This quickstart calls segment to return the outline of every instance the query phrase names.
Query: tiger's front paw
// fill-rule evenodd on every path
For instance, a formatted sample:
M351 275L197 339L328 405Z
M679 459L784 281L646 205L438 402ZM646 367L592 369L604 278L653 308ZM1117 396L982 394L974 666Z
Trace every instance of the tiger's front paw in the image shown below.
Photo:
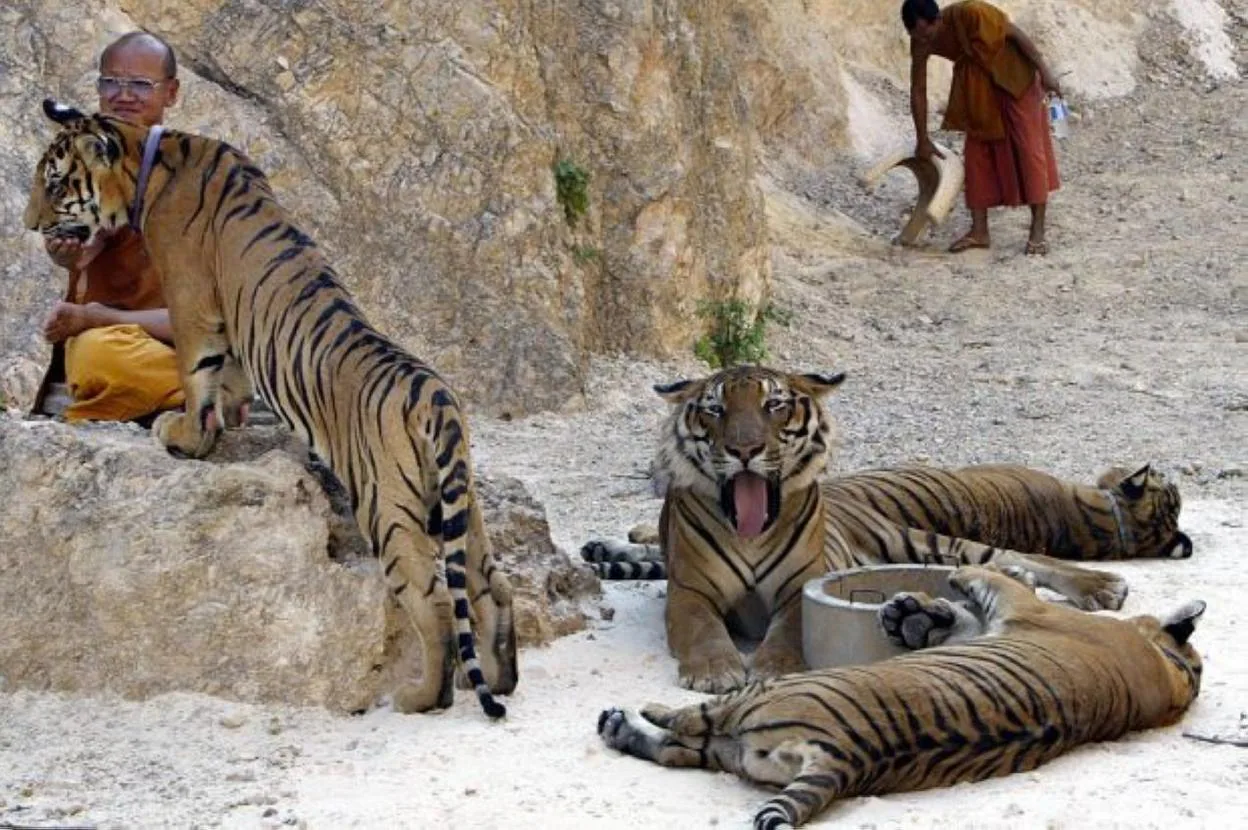
M216 421L215 414L211 413L207 416L207 429L199 429L195 421L184 412L170 411L160 414L154 421L151 428L152 433L171 454L192 458L201 458L207 455L215 445L220 429Z
M952 603L942 598L933 598L926 594L901 592L880 606L879 619L882 628L888 639L896 645L914 650L936 646L946 641L952 633L957 617Z
M1085 611L1118 610L1122 607L1128 594L1128 586L1126 580L1115 574L1100 571L1086 570L1076 581L1076 588L1068 597L1073 604Z
M738 689L745 684L747 676L746 668L740 654L735 651L716 654L708 657L696 656L686 661L681 661L679 669L679 682L682 687L705 693L721 694Z

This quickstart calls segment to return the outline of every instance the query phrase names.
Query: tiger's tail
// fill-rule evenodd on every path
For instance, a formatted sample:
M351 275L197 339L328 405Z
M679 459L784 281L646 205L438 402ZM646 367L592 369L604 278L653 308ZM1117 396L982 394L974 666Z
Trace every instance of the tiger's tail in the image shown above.
M470 501L471 472L467 451L467 441L457 413L452 414L448 406L444 411L448 416L437 438L438 483L442 517L441 530L447 584L453 603L453 613L459 659L486 715L494 720L504 717L507 709L494 699L477 657L467 589L467 545L470 522L470 511L479 508Z

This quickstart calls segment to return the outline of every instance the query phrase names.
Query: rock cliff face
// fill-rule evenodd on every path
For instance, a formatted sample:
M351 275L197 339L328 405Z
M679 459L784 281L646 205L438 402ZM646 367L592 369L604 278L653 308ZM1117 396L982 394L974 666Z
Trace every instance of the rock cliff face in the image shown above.
M0 687L114 693L140 698L175 690L193 690L246 701L280 701L348 710L366 707L385 691L393 655L387 651L387 632L403 632L373 559L366 556L352 522L332 507L317 479L305 468L303 451L280 431L251 429L229 435L209 462L171 459L147 433L127 424L76 428L0 413L0 488L7 494L0 532ZM516 589L517 633L523 646L541 643L584 626L580 603L597 591L597 580L552 545L542 510L515 480L483 476L479 488L492 541Z
M519 413L562 405L579 393L588 354L625 349L655 355L687 348L695 330L695 302L709 292L764 291L768 264L760 192L754 180L754 139L731 41L733 20L705 13L691 0L584 4L507 2L283 3L228 0L78 4L18 0L5 6L3 77L11 89L4 101L0 248L8 265L4 292L6 352L42 359L36 323L63 283L47 264L33 235L20 231L20 210L36 156L50 134L37 105L46 93L92 107L95 55L117 32L143 25L172 42L184 66L184 102L170 117L171 126L218 135L245 149L270 176L279 194L328 253L375 322L449 377L467 400L488 411ZM557 198L553 166L565 159L588 174L588 212L571 227ZM15 397L28 395L30 368L8 369Z
M183 61L184 101L171 116L171 126L220 136L246 150L270 175L281 197L328 252L374 322L444 372L472 405L499 415L576 405L590 353L625 351L645 357L686 353L699 325L693 313L700 298L732 293L753 300L767 293L770 268L763 191L769 176L801 191L829 181L852 182L853 168L907 138L908 45L895 0L586 0L577 3L528 0L278 2L274 0L8 0L0 10L0 190L0 391L21 403L30 399L46 349L38 337L39 321L63 286L32 235L20 230L20 214L33 164L49 133L37 106L47 93L92 108L95 56L116 34L143 26L169 39ZM1175 1L1142 8L1125 0L997 0L1037 41L1077 100L1129 93L1140 71L1137 42L1159 26L1177 30L1212 78L1238 75L1229 21L1243 17L1242 0ZM567 160L588 174L588 211L572 227L558 201L553 166ZM929 70L934 121L946 94L949 66L937 60Z

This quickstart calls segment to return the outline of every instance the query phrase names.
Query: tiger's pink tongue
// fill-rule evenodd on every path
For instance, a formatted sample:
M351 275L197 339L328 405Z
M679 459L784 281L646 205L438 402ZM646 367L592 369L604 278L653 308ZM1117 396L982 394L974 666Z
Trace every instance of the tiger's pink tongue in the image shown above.
M733 491L737 531L742 538L751 538L760 534L766 521L768 501L766 479L748 472L742 472L733 479Z

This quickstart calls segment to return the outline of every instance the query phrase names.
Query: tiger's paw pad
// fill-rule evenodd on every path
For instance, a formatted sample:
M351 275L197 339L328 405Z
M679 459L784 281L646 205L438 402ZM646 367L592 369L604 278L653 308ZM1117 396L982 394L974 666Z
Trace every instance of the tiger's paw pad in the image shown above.
M903 593L896 595L882 605L879 611L879 621L885 634L891 642L901 647L915 650L939 645L948 638L957 619L953 604L942 598L934 598L922 593Z
M739 654L733 654L692 660L681 664L679 671L679 684L684 688L706 693L721 694L736 690L746 683L747 672Z

